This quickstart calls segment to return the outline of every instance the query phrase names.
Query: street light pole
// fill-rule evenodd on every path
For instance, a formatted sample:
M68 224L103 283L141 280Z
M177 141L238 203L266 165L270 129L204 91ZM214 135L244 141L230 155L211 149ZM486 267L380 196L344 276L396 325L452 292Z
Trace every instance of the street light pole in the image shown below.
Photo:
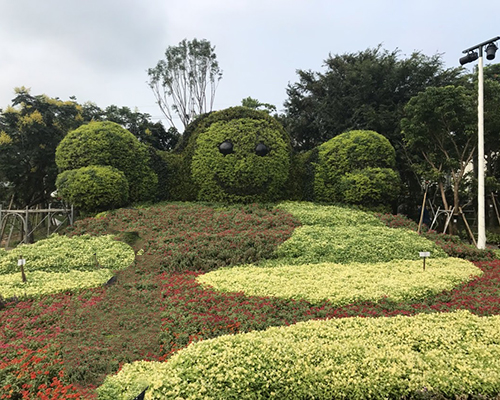
M467 55L459 59L461 65L480 59L478 61L478 232L477 249L486 249L485 209L485 195L484 191L485 169L484 146L484 86L483 63L483 47L488 46L486 50L488 60L494 59L496 50L498 49L494 42L500 39L500 35L490 40L479 44L463 51ZM478 53L475 52L477 49Z
M485 214L485 195L484 191L485 169L484 146L484 86L483 63L483 54L482 47L479 48L478 73L478 232L477 249L485 249L486 245Z

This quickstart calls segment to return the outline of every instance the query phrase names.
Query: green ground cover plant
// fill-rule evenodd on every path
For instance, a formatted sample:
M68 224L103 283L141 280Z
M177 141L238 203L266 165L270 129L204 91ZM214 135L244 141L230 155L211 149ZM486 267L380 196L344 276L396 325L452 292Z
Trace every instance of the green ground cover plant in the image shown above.
M433 258L442 258L447 256L445 252L433 242L421 236L409 229L389 229L374 214L343 206L330 206L304 202L300 203L284 202L277 207L288 211L301 222L302 226L296 229L291 238L280 246L277 250L276 255L282 263L287 263L295 265L327 262L340 263L364 263L385 262L398 259L411 260L419 260L419 252L428 251Z
M369 399L405 398L419 394L440 395L450 398L459 393L476 393L488 396L495 396L500 390L498 372L500 365L500 316L476 317L465 310L447 314L424 314L412 317L331 319L326 321L311 321L288 327L269 328L267 331L225 336L196 343L177 353L166 363L150 363L138 362L125 366L119 374L107 378L105 384L98 389L101 400L126 400L149 385L148 399L303 399Z

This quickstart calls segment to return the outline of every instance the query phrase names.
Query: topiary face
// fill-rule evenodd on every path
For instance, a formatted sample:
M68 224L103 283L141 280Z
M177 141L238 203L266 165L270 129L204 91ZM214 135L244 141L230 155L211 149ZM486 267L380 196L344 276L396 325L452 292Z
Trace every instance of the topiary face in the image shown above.
M196 140L196 145L191 167L193 180L200 186L199 199L207 201L228 201L237 202L260 201L270 201L276 198L288 176L290 160L288 145L284 140L282 134L267 121L243 118L226 121L221 121L213 123L204 131L200 133Z

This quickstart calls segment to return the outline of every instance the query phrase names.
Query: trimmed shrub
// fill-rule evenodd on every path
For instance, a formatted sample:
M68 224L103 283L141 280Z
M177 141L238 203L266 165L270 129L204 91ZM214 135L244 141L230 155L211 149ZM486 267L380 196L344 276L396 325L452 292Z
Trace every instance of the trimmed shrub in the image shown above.
M265 201L272 201L278 199L289 175L290 161L289 143L284 140L283 132L267 119L238 118L225 121L221 120L213 123L197 135L191 167L193 181L199 186L198 200L207 201L246 202ZM232 148L226 153L221 151L220 146L224 143Z
M65 171L58 175L56 185L59 195L70 203L83 211L92 212L97 212L120 207L128 203L129 185L124 173L115 168L107 166L90 166L77 169Z
M157 175L148 167L149 155L146 146L141 144L134 135L116 123L106 121L104 122L91 122L69 133L61 142L56 150L56 163L60 171L72 170L93 165L109 166L123 172L129 184L129 198L130 202L154 200L157 190Z
M315 165L315 176L314 185L315 199L319 201L334 202L342 202L370 207L376 207L382 204L387 204L394 200L399 193L400 181L398 175L393 169L395 165L395 150L385 137L373 131L362 131L358 130L344 133L319 146L318 153L318 161Z

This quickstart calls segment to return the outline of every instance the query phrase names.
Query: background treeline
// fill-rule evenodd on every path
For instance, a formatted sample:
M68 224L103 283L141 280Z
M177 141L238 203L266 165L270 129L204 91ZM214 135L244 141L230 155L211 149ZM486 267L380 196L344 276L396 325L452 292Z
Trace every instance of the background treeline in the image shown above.
M280 198L297 200L348 201L344 196L318 195L316 178L322 152L329 140L349 131L373 131L385 137L394 149L394 159L368 168L392 168L397 174L397 188L383 202L385 206L414 216L422 198L425 181L430 187L430 196L435 204L445 207L473 205L476 181L474 167L476 151L477 77L461 68L445 68L440 55L428 56L418 53L403 58L397 50L390 52L379 47L355 53L330 56L324 62L324 72L297 70L298 81L288 85L284 109L271 116L274 107L267 107L258 118L278 121L289 140L290 162L288 178L281 188ZM194 181L190 170L196 141L192 136L204 131L212 124L213 114L226 121L234 111L207 113L197 116L180 134L175 128L165 129L161 122L152 122L150 115L115 105L102 109L93 103L80 104L73 98L67 101L31 94L26 88L19 88L11 105L0 111L0 201L7 205L13 198L13 206L26 207L51 201L51 195L56 189L56 179L59 173L72 167L58 168L55 155L57 146L68 133L90 122L107 121L116 123L136 137L141 146L140 154L148 153L147 166L156 176L154 195L149 194L142 199L132 196L126 201L193 200L199 198L199 184ZM498 160L500 132L500 65L490 65L485 68L485 152L487 160L487 193L496 193L500 171ZM238 114L238 118L255 119L252 113L267 105L249 97L241 102L249 115ZM349 177L344 184L373 181L377 171L365 170L363 176Z

